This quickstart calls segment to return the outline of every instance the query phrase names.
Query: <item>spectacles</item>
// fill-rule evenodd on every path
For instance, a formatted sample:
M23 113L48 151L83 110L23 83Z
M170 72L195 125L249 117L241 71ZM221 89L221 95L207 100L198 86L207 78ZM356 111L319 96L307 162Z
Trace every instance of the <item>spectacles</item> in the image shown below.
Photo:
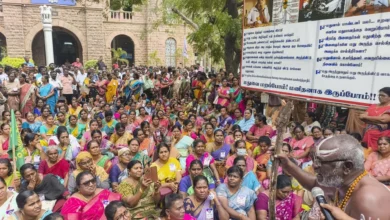
M87 181L83 183L80 184L84 186L86 187L90 185L91 184L95 184L96 182L96 178L94 178L92 179Z
M126 208L126 210L124 212L117 216L119 217L115 218L115 220L117 220L130 219L128 218L130 213L129 212Z

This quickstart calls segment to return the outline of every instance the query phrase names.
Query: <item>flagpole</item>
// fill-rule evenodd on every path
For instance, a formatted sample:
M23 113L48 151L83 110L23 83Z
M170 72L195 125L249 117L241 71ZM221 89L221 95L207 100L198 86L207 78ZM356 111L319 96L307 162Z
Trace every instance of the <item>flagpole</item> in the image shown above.
M16 154L15 150L16 151L15 147L16 147L14 142L14 138L12 138L12 135L17 135L11 132L10 143L11 143L13 158L12 156L13 160L13 173L16 174L17 170L16 165L17 167L16 160ZM15 110L11 109L11 126L12 125L17 123L12 123L12 121L14 121L15 120L14 111ZM11 131L13 130L12 128Z

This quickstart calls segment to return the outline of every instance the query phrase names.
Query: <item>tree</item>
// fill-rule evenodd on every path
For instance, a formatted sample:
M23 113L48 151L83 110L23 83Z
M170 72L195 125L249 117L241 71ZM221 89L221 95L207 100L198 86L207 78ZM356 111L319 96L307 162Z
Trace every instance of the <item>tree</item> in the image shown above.
M124 62L127 66L129 63L128 59L122 58L127 56L127 52L123 50L121 49L123 48L119 48L115 49L113 48L111 49L112 53L112 63L114 63L118 62L118 64L123 64Z
M242 0L193 0L189 1L177 0L164 0L161 5L163 13L163 19L167 24L171 20L180 19L192 27L193 31L189 36L189 41L197 52L203 54L209 52L214 62L219 62L223 60L227 71L236 74L241 60L241 49L242 27L241 17L238 9L243 5Z
M148 65L153 65L158 66L162 64L162 62L158 55L158 53L155 49L155 51L149 54L148 57Z

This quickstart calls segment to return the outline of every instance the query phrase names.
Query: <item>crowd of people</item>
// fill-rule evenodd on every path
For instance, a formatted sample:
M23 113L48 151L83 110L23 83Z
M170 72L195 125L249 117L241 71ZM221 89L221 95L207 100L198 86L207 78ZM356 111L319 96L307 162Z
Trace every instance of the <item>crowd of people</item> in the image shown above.
M390 214L386 206L390 201L390 86L379 90L379 104L373 105L358 117L367 124L363 133L349 133L339 118L326 106L319 112L309 104L302 113L301 102L296 107L284 134L277 134L275 123L278 113L285 103L281 98L241 89L238 77L231 73L210 71L206 73L198 64L188 68L134 66L129 68L119 67L107 72L99 63L99 70L84 68L79 61L73 64L35 68L26 62L20 69L0 68L1 93L0 102L4 107L0 129L0 219L57 219L87 220L154 219L173 220L210 219L263 220L269 219L270 183L273 160L280 160L281 165L278 169L276 192L276 219L296 220L301 219L322 220L320 208L309 190L318 185L323 187L330 205L325 205L337 219L389 219ZM24 163L16 163L12 158L13 147L9 145L11 136L16 136L22 141L17 157L22 159ZM273 152L277 135L283 135L283 145L280 152ZM11 133L11 111L14 112L18 133Z

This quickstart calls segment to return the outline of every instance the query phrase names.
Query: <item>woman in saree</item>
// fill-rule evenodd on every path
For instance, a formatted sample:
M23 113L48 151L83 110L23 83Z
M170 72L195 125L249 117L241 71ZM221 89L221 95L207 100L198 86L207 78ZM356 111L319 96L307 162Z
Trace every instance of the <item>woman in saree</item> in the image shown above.
M316 146L321 143L322 139L323 141L324 139L322 132L322 129L320 127L314 126L311 130L311 132L313 136L314 146Z
M121 123L117 123L115 126L115 133L111 135L110 140L115 146L115 149L120 149L124 147L128 147L128 143L133 137L131 133L125 130L125 125Z
M53 114L55 113L55 107L57 100L57 90L53 85L49 83L49 75L45 75L43 76L42 77L42 85L39 89L37 93L37 97L40 99L44 100L50 107L50 111L52 115Z
M54 117L51 115L50 114L47 118L46 123L40 127L40 131L39 132L43 141L47 144L50 138L54 135L55 135L56 131L56 130L58 126L54 124Z
M257 176L257 177L260 182L266 179L267 177L267 165L271 155L268 149L271 145L271 141L269 137L265 136L261 136L258 141L258 145L254 150L253 155L258 165L257 164L255 172Z
M157 218L160 220L195 220L197 219L193 217L185 212L183 197L179 194L174 193L172 194L167 195L163 202L163 208L161 212L161 218Z
M273 130L271 126L269 125L267 125L266 117L263 115L259 114L254 116L255 121L254 125L250 128L246 135L247 139L255 146L257 146L258 141L261 136L266 136L270 137L273 132Z
M194 191L193 185L193 181L196 176L202 175L203 170L203 166L201 161L199 160L193 160L187 168L188 172L188 175L182 177L182 178L179 184L179 193L185 198L189 196L189 195L193 195ZM214 183L209 185L209 189L214 190L216 186L215 185Z
M372 152L368 157L365 163L365 167L366 171L370 173L370 175L390 188L390 137L383 136L378 139L378 151L376 152Z
M34 108L33 112L35 116L36 117L41 116L41 109L44 105L44 101L41 99L37 99L36 106ZM25 114L27 113L23 114L23 116L27 115Z
M18 209L16 201L17 194L16 190L10 190L5 181L1 176L0 178L0 219L5 219L6 216L13 213L14 212L18 211Z
M105 111L104 117L106 118L103 121L103 127L102 131L103 131L110 137L114 132L115 127L118 122L114 119L113 118L113 114L111 110L107 110L109 111Z
M68 182L68 176L70 168L70 166L69 162L64 159L59 157L59 148L56 146L52 145L45 148L46 152L46 157L39 165L38 172L41 176L42 178L48 174L52 174L60 178L61 183L66 187Z
M157 219L160 213L156 206L160 201L160 194L159 190L160 184L159 182L153 183L151 179L146 179L143 175L144 168L141 163L141 162L137 160L133 160L127 165L127 169L129 173L127 178L126 178L120 183L118 187L118 191L122 196L122 201L127 204L131 217L131 219Z
M214 141L214 136L213 132L215 128L213 124L209 123L206 123L204 129L205 127L205 131L200 137L200 139L204 141L203 142L207 144L208 143L214 142L215 140Z
M222 81L222 86L218 88L217 93L218 91L218 96L216 104L218 104L225 107L229 106L230 101L230 89L227 84L227 80L225 77Z
M243 182L242 180L242 185L247 187L252 190L258 194L263 190L261 187L261 185L258 180L256 175L252 170L248 171L247 168L246 158L243 156L239 156L235 158L233 162L233 165L239 167L244 173Z
M186 171L184 175L185 176L189 174L190 165L192 161L196 160L200 160L202 163L203 170L202 172L204 176L208 179L208 183L215 186L215 182L220 185L220 180L218 172L215 165L215 161L213 157L209 154L211 153L205 151L205 144L202 140L198 139L194 141L193 146L193 154L191 154L187 157L186 162Z
M104 138L104 133L97 129L91 132L91 138L99 143L101 153L110 157L111 158L113 158L112 161L113 164L116 164L118 160L114 158L117 153L113 144L108 140ZM85 145L84 150L87 150Z
M10 191L19 191L21 181L20 180L20 174L17 170L14 174L10 160L5 158L0 158L0 177L5 181L6 187L7 189L8 187Z
M93 119L89 121L89 129L83 133L83 135L80 142L80 146L84 149L86 149L86 144L90 141L92 140L92 135L91 135L94 130L98 130L98 124L97 120ZM105 138L107 136L103 131L102 134L103 138Z
M50 107L49 107L45 105L45 106L42 107L41 112L42 113L41 116L36 117L35 121L42 123L43 124L41 125L46 124L47 119L49 115L51 115L50 111Z
M136 111L134 110L130 110L129 114L127 118L127 121L125 130L131 132L133 132L139 125L137 121L136 123ZM123 116L121 114L121 120ZM125 115L127 116L126 113Z
M5 123L4 123L0 125L1 132L0 137L0 158L9 158L8 152L9 146L10 129L10 125Z
M158 159L150 165L152 166L150 167L157 167L157 171L158 179L161 183L161 187L170 189L174 192L177 192L178 187L178 183L180 182L182 176L181 173L181 166L178 160L172 157L170 157L170 152L169 146L164 143L160 143L157 147L156 151L158 155Z
M195 99L199 100L203 95L202 91L205 83L206 82L206 78L205 80L204 76L199 76L197 81L196 81L194 86L192 87L192 91L193 89Z
M133 133L134 138L137 138L139 141L140 142L139 151L150 157L153 157L154 153L155 144L153 140L150 138L145 136L143 131L139 128L136 128Z
M16 75L16 70L12 70L9 75L8 77L9 79L8 81L4 81L5 93L4 95L7 95L7 104L5 110L9 110L14 109L14 110L19 109L20 99L20 86L19 81L15 81Z
M95 165L101 167L105 170L107 174L110 172L112 165L111 159L110 157L106 155L102 155L101 150L100 152L100 147L98 142L94 140L92 140L87 143L87 149L90 154L91 154L93 161Z
M172 132L171 140L170 153L170 157L174 158L179 159L181 155L180 154L179 150L175 147L176 145L183 137L180 126L175 125L175 126L172 127L171 134ZM189 145L188 147L190 147Z
M63 126L59 126L57 129L56 135L51 137L48 142L49 142L48 145L57 145L59 148L59 154L61 159L63 158L69 162L71 162L71 166L74 167L74 161L76 157L81 150L81 148L77 140L73 135L69 134L67 128Z
M65 199L69 194L69 193L64 186L56 176L52 174L48 174L44 176L39 175L35 167L30 163L26 163L20 168L20 172L24 180L21 185L19 193L21 193L27 190L31 190L38 194L44 195L44 200L57 200L55 205L52 211L56 211L60 210L65 201Z
M66 106L61 106L59 109L59 111L56 116L55 121L55 123L59 126L67 126L68 122L69 115L68 115L66 110Z
M129 141L130 157L132 161L135 160L140 161L144 169L145 168L149 168L151 163L151 159L148 155L138 149L140 149L140 143L139 139L135 138L134 138Z
M183 121L182 134L182 136L186 136L190 137L195 140L196 139L199 137L197 135L195 131L194 133L194 123L189 119L187 119Z
M24 147L21 152L23 158L25 163L30 163L34 165L36 169L38 168L41 161L41 160L45 159L46 155L44 152L39 140L39 135L38 135L34 133L27 133L24 138Z
M173 97L180 98L181 98L180 95L180 89L182 81L182 80L179 73L177 74L176 75L176 70L174 75L173 73L173 88L172 86L173 92Z
M100 72L98 75L99 80L96 83L96 88L99 96L104 98L106 97L105 95L107 91L107 86L109 83L109 81L103 78L102 74Z
M275 217L278 219L295 220L299 220L300 216L299 214L301 211L302 200L299 196L295 195L292 191L292 184L290 178L285 175L280 175L277 177L276 196L276 210ZM268 207L269 197L269 189L257 195L257 200L255 206L257 217L257 219L261 220L265 220L269 219L269 211Z
M113 102L113 98L116 96L119 83L115 74L110 74L109 73L108 78L110 81L107 86L107 92L105 93L106 101L107 103L111 103Z
M81 171L76 177L75 182L78 190L67 201L62 208L61 213L65 220L89 220L106 219L104 213L104 209L110 202L114 201L121 200L121 195L116 193L111 192L106 189L99 188L99 182L97 177L89 171Z
M68 126L66 126L68 130L68 132L78 140L80 140L82 138L83 134L86 130L86 128L84 124L81 124L77 123L77 116L72 115L71 114L69 118L69 122Z
M138 73L134 73L133 76L134 78L135 79L130 82L130 88L131 92L130 93L134 100L134 101L138 101L140 96L142 87L143 87L143 82L138 78L140 78Z
M250 109L246 109L244 112L244 116L242 120L237 123L240 127L243 132L248 132L250 129L255 123L255 119L252 113L252 110Z
M306 136L304 132L304 127L301 125L297 125L294 129L294 131L295 137L291 140L289 144L290 144L293 150L293 157L299 161L299 165L303 165L302 164L310 161L309 155L310 151L314 145L313 137L311 136Z
M206 151L210 153L211 155L215 160L215 165L218 171L219 176L221 181L225 177L225 173L226 169L225 170L226 159L228 158L231 147L229 144L224 143L224 135L222 130L218 129L214 131L214 137L215 141L210 143L206 143Z
M22 123L22 128L29 128L34 133L38 133L40 128L42 124L41 122L37 121L35 121L35 117L33 113L29 112L25 115L26 121Z
M77 155L76 160L76 169L72 172L69 175L68 188L69 192L73 193L76 192L78 184L77 183L77 177L81 172L86 171L87 171L93 174L96 179L96 183L98 188L107 189L111 188L110 187L109 181L108 177L109 177L105 170L101 167L94 164L92 156L89 152L85 151L82 151Z
M90 116L88 115L88 111L84 109L82 109L79 114L79 118L78 123L79 124L83 125L86 129L87 130L89 130L89 123L91 119L87 116Z
M193 217L197 219L215 219L217 215L219 220L229 220L229 215L223 208L215 192L209 190L209 186L208 179L201 175L194 177L193 184L194 193L184 199L184 204L185 212ZM212 211L210 214L210 209Z
M127 169L127 165L131 160L130 153L130 149L126 147L121 149L118 152L118 163L113 165L112 169L110 170L109 177L109 181L110 179L111 186L114 192L117 192L118 188L119 183L120 185L121 180L127 177L127 172L126 167Z
M139 110L139 114L137 118L136 119L136 123L139 124L140 124L145 121L149 123L151 120L151 116L147 114L147 113L144 107L140 107Z
M35 192L30 190L26 190L26 191L19 193L16 197L17 211L12 212L12 210L7 216L6 220L19 220L30 219L41 220L46 219L44 218L53 212L49 210L42 209L42 204L38 194Z
M379 100L379 104L374 104L369 107L364 114L362 114L359 116L362 121L366 123L366 127L364 130L363 142L367 144L368 148L369 148L373 151L378 151L377 141L380 137L385 136L390 136L390 125L389 127L390 121L390 87L385 87L379 90L379 94L378 98Z
M244 172L237 166L232 166L227 171L227 183L224 183L218 186L216 190L216 193L221 204L224 210L226 210L229 215L229 219L242 219L244 216L244 219L255 219L256 217L255 210L253 204L257 198L255 192L245 186L241 185L244 176Z
M237 77L233 77L232 81L233 83L229 93L231 94L231 102L235 104L234 105L232 109L236 109L237 108L242 112L244 112L246 105L245 107L245 103L242 90L239 84L239 81Z
M20 99L21 103L20 105L20 109L23 116L28 112L33 112L34 110L36 98L36 87L33 85L27 82L26 83L27 75L23 73L22 73L19 78L20 88Z
M257 165L258 165L257 161L248 155L246 147L246 142L243 140L238 140L234 142L234 148L232 149L233 153L232 155L228 157L226 161L225 168L227 169L233 166L234 159L238 156L241 156L245 158L246 160L246 166L247 172L251 171L255 172L257 169Z

